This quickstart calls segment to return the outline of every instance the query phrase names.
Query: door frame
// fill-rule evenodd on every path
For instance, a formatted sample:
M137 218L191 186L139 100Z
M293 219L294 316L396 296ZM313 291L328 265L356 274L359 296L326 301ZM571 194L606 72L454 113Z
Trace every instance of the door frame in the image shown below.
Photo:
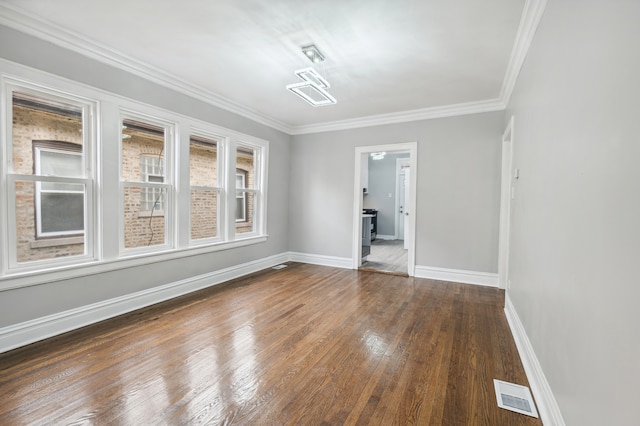
M407 162L407 158L397 158L396 161L396 169L395 173L396 181L395 187L396 195L395 205L394 228L394 239L399 239L399 228L400 222L398 219L398 214L400 207L399 199L400 187L400 179L401 165Z
M513 196L513 181L515 177L513 173L513 147L514 117L512 116L502 136L502 162L501 185L500 218L498 265L498 286L501 290L510 288L509 271L510 236L511 224L511 207Z
M352 253L352 269L357 269L360 267L362 258L361 248L362 232L361 228L363 199L361 168L362 154L369 154L375 152L383 152L392 153L398 151L409 152L409 160L412 171L410 175L410 200L413 211L409 215L409 229L405 229L405 239L409 238L408 247L408 276L415 276L415 248L416 210L417 162L417 142L401 143L355 147L354 172L354 188L353 197L354 201L353 216Z

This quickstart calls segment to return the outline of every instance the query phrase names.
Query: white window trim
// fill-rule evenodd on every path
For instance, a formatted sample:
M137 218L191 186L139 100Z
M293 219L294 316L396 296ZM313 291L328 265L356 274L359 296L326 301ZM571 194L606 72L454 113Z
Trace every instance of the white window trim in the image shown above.
M0 58L0 189L0 245L0 291L81 277L131 267L232 249L268 241L266 208L267 191L268 141L218 126L214 124L157 107ZM82 183L86 185L86 231L83 237L85 242L86 255L15 265L16 232L7 226L15 220L15 197L8 188L23 176L10 175L12 139L11 105L7 103L12 88L25 92L29 90L40 96L56 98L65 102L77 101L88 107L83 114L83 137L91 143L83 143L84 165L90 172ZM151 252L120 252L120 233L110 231L120 225L117 216L113 214L121 198L119 167L112 167L118 160L121 148L117 142L121 133L121 111L137 112L176 124L170 163L175 173L173 177L174 187L172 231L174 246ZM189 202L184 199L190 199L188 168L188 134L180 134L179 129L204 129L222 139L224 166L219 168L219 227L221 236L214 239L190 241L190 225ZM262 185L254 233L235 236L235 221L228 220L235 196L235 182L229 178L229 171L236 172L232 154L238 140L244 145L253 143L264 148L262 158L263 166L255 173ZM56 182L56 177L38 177L44 181ZM35 180L33 175L25 175L26 180ZM10 253L15 254L12 262Z
M4 244L0 258L0 280L13 275L35 272L70 265L83 265L96 260L99 232L96 228L98 224L97 215L99 199L94 196L94 187L98 185L96 153L100 147L96 118L99 113L99 101L81 91L61 90L23 80L3 73L0 77L0 130L0 142L2 146L0 150L0 185L4 194L0 203L7 207L0 209L0 235ZM14 91L77 106L82 110L83 166L84 178L66 178L50 176L39 176L13 173L13 127L12 123L13 109L12 95ZM84 222L85 226L84 239L84 254L80 255L23 262L18 262L16 250L17 240L16 196L15 185L18 181L73 183L81 184L85 187L84 210ZM0 65L6 66L3 60Z
M189 134L187 136L188 143L186 149L188 154L187 167L187 172L189 187L189 196L191 198L193 190L203 190L216 191L217 201L217 213L216 222L217 235L214 237L195 239L191 239L192 224L191 199L189 198L188 221L188 246L193 247L207 245L218 244L222 242L228 242L225 190L227 186L226 181L226 170L228 161L227 148L229 141L229 137L224 135L224 130L208 124L198 123L201 125L191 127ZM191 140L192 136L211 140L216 142L216 180L219 186L191 186L190 182L191 178L190 173L190 158Z
M120 108L119 128L122 128L122 124L126 119L145 123L165 129L163 156L164 183L137 181L127 181L123 180L122 165L123 161L122 157L124 138L120 131L118 155L120 185L118 209L119 227L119 249L120 257L126 257L138 254L161 252L176 247L176 216L174 199L175 195L175 185L173 161L176 144L178 123L173 121L127 108ZM154 211L154 216L164 217L164 232L165 238L164 243L149 246L133 247L129 248L125 247L124 195L126 187L151 188L165 189L164 204L164 209Z
M261 139L249 137L242 135L231 140L230 152L234 154L230 162L229 179L231 183L229 189L228 216L235 218L235 199L237 191L254 194L253 201L254 216L253 231L244 233L235 233L235 226L230 227L231 239L236 240L258 236L266 234L267 212L267 190L268 186L267 175L269 148L269 142ZM236 160L237 147L244 147L254 150L254 174L253 189L244 188L240 189L235 187L235 176L237 167Z
M147 265L177 259L232 249L267 242L268 235L262 235L230 241L226 241L211 244L178 249L172 249L154 253L140 253L126 257L114 259L104 259L98 262L86 263L57 263L53 265L45 265L37 270L29 271L15 271L0 279L0 291L5 290L65 280L133 267Z

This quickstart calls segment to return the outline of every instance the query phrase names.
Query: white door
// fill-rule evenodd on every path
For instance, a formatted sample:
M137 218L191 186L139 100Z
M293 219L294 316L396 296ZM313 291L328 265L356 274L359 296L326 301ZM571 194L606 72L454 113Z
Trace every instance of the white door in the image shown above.
M404 186L403 190L404 196L404 207L403 228L408 231L409 227L409 215L412 214L412 207L410 203L411 198L409 188L410 190L410 174L411 170L407 167L404 172ZM408 249L409 247L410 232L403 232L407 237L402 239L404 239L404 249Z
M405 218L405 193L406 195L405 174L406 168L400 168L398 174L398 188L397 193L398 201L396 214L398 215L397 220L397 225L398 229L397 234L399 240L404 240Z

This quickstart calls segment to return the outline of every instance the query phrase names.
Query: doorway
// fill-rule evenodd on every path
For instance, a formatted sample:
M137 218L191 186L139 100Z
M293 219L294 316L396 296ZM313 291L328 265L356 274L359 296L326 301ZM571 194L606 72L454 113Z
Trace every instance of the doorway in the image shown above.
M512 116L503 134L502 141L502 162L501 185L500 221L499 240L498 279L499 288L508 290L510 286L509 273L509 256L511 217L511 206L514 195L514 191L513 180L518 178L518 173L513 171L513 135L514 117Z
M417 142L357 147L355 154L354 203L353 220L353 269L361 269L415 276L415 221L416 176ZM377 179L376 172L381 167L385 169L383 177ZM371 158L386 158L387 163L383 167L383 163ZM401 239L399 226L402 230Z

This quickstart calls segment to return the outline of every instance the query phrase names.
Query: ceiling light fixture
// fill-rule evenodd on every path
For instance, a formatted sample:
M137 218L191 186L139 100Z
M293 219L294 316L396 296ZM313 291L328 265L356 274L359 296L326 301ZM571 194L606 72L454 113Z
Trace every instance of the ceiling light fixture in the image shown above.
M374 152L370 154L373 160L381 160L385 158L386 152Z
M311 67L303 69L297 70L294 73L303 81L287 85L286 88L300 97L313 106L321 106L332 105L337 103L336 99L326 91L330 86L327 80ZM320 98L313 97L320 94Z
M325 57L324 56L314 44L313 44L306 46L302 46L301 49L302 51L309 60L314 63L319 63L324 61Z

